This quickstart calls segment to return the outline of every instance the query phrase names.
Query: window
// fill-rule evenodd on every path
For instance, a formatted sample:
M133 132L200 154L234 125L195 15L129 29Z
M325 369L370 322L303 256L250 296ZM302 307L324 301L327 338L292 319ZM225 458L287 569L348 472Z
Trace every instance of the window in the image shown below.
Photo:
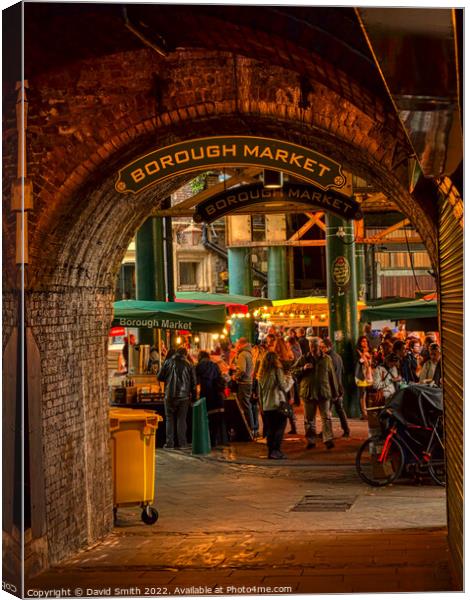
M197 284L197 278L199 262L179 262L179 284L182 286L189 285L193 285L193 286Z

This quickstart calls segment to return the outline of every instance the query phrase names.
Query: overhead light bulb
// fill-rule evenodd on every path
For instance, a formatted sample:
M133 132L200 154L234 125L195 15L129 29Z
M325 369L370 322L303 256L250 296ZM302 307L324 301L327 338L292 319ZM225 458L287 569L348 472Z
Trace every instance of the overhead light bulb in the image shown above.
M182 337L177 337L176 339L176 343L179 344L181 344L182 339L180 338Z
M196 344L199 343L200 339L197 335L194 339L194 341Z

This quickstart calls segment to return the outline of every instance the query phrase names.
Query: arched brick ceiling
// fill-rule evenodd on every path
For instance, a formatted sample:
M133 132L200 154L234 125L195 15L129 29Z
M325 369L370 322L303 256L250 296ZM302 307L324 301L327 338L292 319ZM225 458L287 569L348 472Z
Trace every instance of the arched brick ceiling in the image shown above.
M30 54L28 138L28 171L34 182L35 206L30 216L31 284L37 286L59 285L110 286L119 263L134 232L157 204L184 181L176 179L158 188L152 188L129 200L113 190L117 170L135 157L162 146L193 137L229 133L258 135L283 139L314 148L343 164L345 168L369 181L395 201L418 228L432 257L436 255L432 210L412 201L407 192L407 141L397 117L383 94L373 91L376 79L373 75L362 86L358 81L365 74L359 69L349 74L341 70L347 62L337 60L337 66L319 59L312 49L291 43L305 14L298 12L295 19L274 18L276 33L265 45L264 61L229 52L177 49L164 58L146 47L124 28L117 6L27 4L27 50ZM207 45L217 45L214 36L222 43L228 28L239 32L231 50L244 44L255 55L257 44L264 39L258 11L252 11L244 23L232 12L232 20L208 38ZM14 115L16 95L9 89L4 114L9 159L4 170L4 187L16 174L16 155L13 142L16 130ZM311 88L306 109L300 108L300 66L308 71ZM355 30L351 20L343 35L352 54L365 69L368 62L349 38ZM6 255L12 259L14 228L12 219L4 235ZM175 29L175 14L167 6L160 19L168 24L168 35ZM200 29L179 21L182 30L188 38L201 36ZM326 11L332 27L334 13ZM285 43L277 35L282 27ZM217 11L210 18L222 18Z
M112 288L115 274L131 239L140 225L160 204L162 200L190 179L192 175L173 179L133 196L117 194L114 188L116 173L113 167L121 163L116 155L108 164L99 181L91 179L74 194L69 203L63 203L54 212L48 228L42 227L33 240L31 252L38 259L30 269L31 282L40 287L69 286L96 287L102 289ZM177 137L199 137L209 134L229 132L235 127L238 132L278 137L309 145L319 141L315 131L305 132L289 122L290 131L287 136L282 129L282 124L276 119L271 120L251 117L224 119L213 117L190 124L192 129L172 127L170 133L159 132L158 136L163 145ZM371 179L397 201L406 214L412 214L415 222L420 221L422 236L428 226L420 210L398 184L396 178L378 163L374 165L370 158L356 151L354 155L358 170L366 168L366 160L369 169L375 169ZM140 139L129 145L139 154L150 148ZM433 254L434 237L427 232L426 241L429 251Z
M25 7L25 59L26 77L48 70L55 69L78 60L97 57L140 48L143 44L125 26L124 9L131 22L136 24L151 40L155 40L172 52L179 48L201 48L226 51L262 60L292 69L303 75L315 75L318 80L328 81L346 94L348 86L344 79L343 72L388 104L389 100L373 61L353 9L328 7L287 7L163 5L120 5L27 3Z

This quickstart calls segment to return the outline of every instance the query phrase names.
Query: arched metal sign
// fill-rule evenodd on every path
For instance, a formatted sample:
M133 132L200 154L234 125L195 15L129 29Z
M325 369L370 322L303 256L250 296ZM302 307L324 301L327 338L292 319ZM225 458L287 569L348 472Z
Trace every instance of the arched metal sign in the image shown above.
M332 188L340 189L346 184L346 178L342 172L340 164L314 150L288 142L269 138L246 136L215 136L181 142L159 149L141 157L119 170L119 175L115 185L116 190L121 193L137 193L155 184L174 176L215 167L255 166L282 171L325 190Z
M281 189L272 189L266 188L260 183L236 187L213 196L209 199L197 205L193 217L194 221L210 223L224 216L247 206L274 201L280 201L300 203L313 209L331 212L345 219L361 219L363 215L359 205L352 197L348 197L334 191L325 191L317 186L302 184L285 183Z

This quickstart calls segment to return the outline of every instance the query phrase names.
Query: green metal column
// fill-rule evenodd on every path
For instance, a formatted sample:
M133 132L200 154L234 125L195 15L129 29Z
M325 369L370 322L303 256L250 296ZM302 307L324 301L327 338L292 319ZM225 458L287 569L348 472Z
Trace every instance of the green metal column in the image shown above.
M153 225L154 257L155 270L154 274L155 278L155 299L159 301L165 301L166 294L165 291L165 267L164 244L163 219L159 217L152 218Z
M357 297L358 301L365 301L366 293L365 266L365 261L364 244L356 244L356 275L357 293Z
M165 264L164 249L163 222L162 218L154 217L148 218L138 231L136 235L136 298L139 300L150 300L165 301L165 280L164 276ZM156 340L155 332L146 328L139 329L139 342L146 344L155 344Z
M329 334L334 344L335 350L343 357L345 375L344 388L344 399L345 407L349 416L358 416L360 412L357 391L354 380L354 366L355 358L354 353L358 335L357 288L356 279L355 256L354 225L352 221L347 221L327 212L326 217L326 251L327 273L327 291L329 303Z
M287 257L287 248L282 246L272 246L268 248L268 299L275 300L284 299L288 297Z
M172 226L172 221L171 217L164 217L164 242L165 246L166 288L166 300L169 302L173 302L175 298L174 271L173 241Z
M153 218L148 218L137 232L135 241L136 253L136 299L150 301L156 299L155 294L155 273L156 269L155 260L153 232ZM139 328L139 343L153 345L155 336L153 329L143 328Z
M165 279L166 301L171 302L175 301L174 263L173 241L172 218L168 216L165 217L163 222L164 244ZM175 330L169 332L170 347L176 348L177 344L176 340L178 336ZM164 203L164 207L169 208L171 205L171 199L167 198Z
M148 218L137 232L135 244L136 248L136 299L141 300L155 300L155 265L154 254L153 225L152 218Z
M228 248L229 293L240 295L252 295L252 282L250 265L251 257L249 248ZM253 321L250 319L233 319L230 331L230 337L233 343L241 337L246 337L251 343L254 339Z

